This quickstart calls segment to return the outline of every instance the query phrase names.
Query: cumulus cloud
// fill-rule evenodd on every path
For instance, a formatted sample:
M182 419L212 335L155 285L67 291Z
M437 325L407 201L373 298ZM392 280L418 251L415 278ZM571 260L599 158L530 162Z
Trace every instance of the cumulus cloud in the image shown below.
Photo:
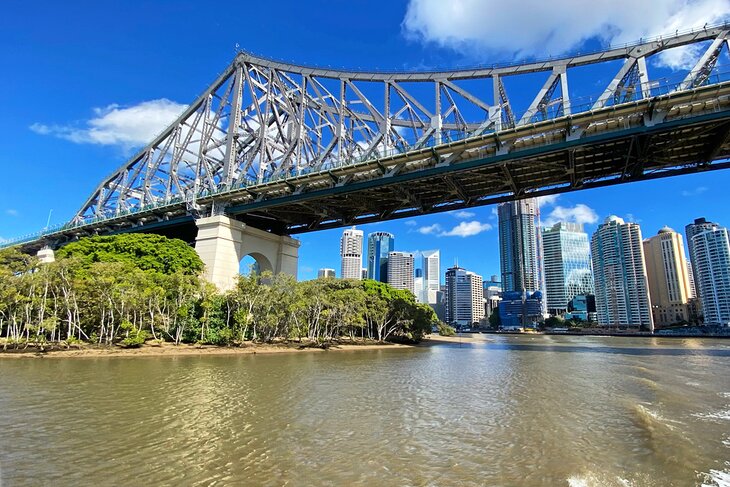
M422 234L427 235L431 234L435 234L441 231L441 226L436 223L428 226L419 227L417 231Z
M551 205L555 203L559 197L559 195L555 194L553 195L549 195L541 196L537 197L538 206L541 208L544 206Z
M405 223L406 226L408 226L412 227L417 225L418 224L416 220L407 220Z
M450 230L441 232L437 236L448 236L469 237L492 229L492 225L488 223L484 223L477 221L471 221L467 222L461 222Z
M457 211L450 214L453 216L459 219L464 219L473 218L476 214L473 212L461 210L462 211Z
M569 0L504 2L499 0L409 0L402 27L407 37L468 53L486 62L485 54L522 58L536 56L557 55L576 50L585 40L596 39L604 43L620 44L646 38L721 22L730 16L730 3L726 0L654 0L650 1L618 0L579 1ZM685 66L688 53L662 54L660 58L667 67Z
M692 45L682 46L664 51L657 56L655 64L660 67L665 67L674 70L691 70L704 52L704 46L696 44Z
M708 190L708 188L704 186L700 186L691 190L684 190L681 192L682 196L689 197L696 196L700 195L704 193Z
M135 147L144 145L150 142L153 138L174 121L187 106L164 98L143 102L133 106L123 107L117 104L113 104L103 108L94 108L94 117L86 121L82 126L66 125L50 125L39 123L35 123L30 126L31 130L42 135L51 135L80 144L117 145L128 147Z
M551 226L558 222L571 222L583 224L595 224L598 220L598 215L593 209L584 204L577 204L572 207L555 206L543 223L547 226Z

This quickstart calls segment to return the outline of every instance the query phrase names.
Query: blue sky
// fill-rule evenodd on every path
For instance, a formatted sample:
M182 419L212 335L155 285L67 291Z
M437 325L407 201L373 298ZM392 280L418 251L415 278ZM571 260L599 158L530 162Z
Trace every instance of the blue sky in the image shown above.
M728 0L677 0L589 2L554 1L548 6L536 0L506 4L490 0L400 0L280 2L95 2L23 2L11 0L4 3L0 17L0 107L0 169L0 238L11 238L43 228L52 208L52 224L68 221L101 180L158 131L163 123L197 96L234 57L236 45L259 55L306 64L358 68L419 69L495 63L581 51L716 22L730 13ZM664 224L679 230L699 215L730 226L726 189L730 184L730 173L721 171L567 194L543 202L543 220L567 219L584 222L589 233L610 213L641 223L644 236L654 235ZM384 230L396 234L396 250L441 249L443 270L458 259L459 264L484 275L499 274L498 241L493 207L470 209L467 214L449 213L363 226L365 232ZM312 278L319 267L339 268L338 246L341 229L301 235L300 279ZM675 52L649 67L652 78L670 76L688 66L696 52ZM571 92L593 93L606 72L572 80ZM530 104L517 88L511 93L514 104Z

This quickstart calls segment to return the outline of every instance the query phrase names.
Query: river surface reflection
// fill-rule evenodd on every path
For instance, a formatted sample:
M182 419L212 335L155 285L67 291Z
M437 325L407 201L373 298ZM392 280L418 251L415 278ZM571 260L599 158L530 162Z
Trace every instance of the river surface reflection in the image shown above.
M235 356L11 359L0 361L0 485L250 485L579 486L657 486L730 485L730 340L543 336L484 336L481 342L391 350Z

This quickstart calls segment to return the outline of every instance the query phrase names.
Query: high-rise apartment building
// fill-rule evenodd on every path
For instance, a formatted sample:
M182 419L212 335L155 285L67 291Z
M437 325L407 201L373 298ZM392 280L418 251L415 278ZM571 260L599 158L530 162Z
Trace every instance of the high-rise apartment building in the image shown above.
M697 283L699 282L701 278L696 262L694 251L693 237L703 232L719 228L719 224L708 221L703 217L694 220L693 223L686 225L685 230L686 241L691 265L692 267L692 275L695 282L696 297L701 298L701 292Z
M730 236L727 228L717 227L694 235L692 246L695 259L694 264L698 278L696 282L701 301L705 324L713 324L730 325Z
M545 278L545 299L548 312L555 315L565 312L569 301L577 295L586 295L594 293L594 286L590 256L590 246L587 234L583 230L582 224L565 222L559 222L548 228L543 229L542 238Z
M461 267L455 266L446 270L446 321L450 324L458 326L468 326L479 322L484 316L484 306L482 277Z
M538 201L534 198L500 204L498 208L500 259L503 291L525 291L532 292L543 289L543 276L542 249L539 228L539 212Z
M653 331L653 322L643 252L641 231L639 225L634 223L625 223L620 217L610 216L598 228L591 238L591 249L595 286L596 311L599 324L607 326L635 326Z
M414 254L405 252L390 252L388 258L388 284L394 288L399 289L405 289L414 294Z
M387 276L388 258L389 253L394 251L394 235L387 232L375 232L368 235L367 273L367 278L383 282L388 282Z
M692 267L690 261L686 260L687 271L689 282L690 289L689 294L689 299L697 298L697 293L695 281Z
M437 295L440 288L440 250L430 250L421 252L422 260L423 284L423 302L429 304L434 305L438 302Z
M357 229L353 227L344 231L341 240L340 252L341 258L341 278L346 279L362 279L362 273L363 231Z
M323 268L318 270L318 278L335 278L336 274L335 269L327 268Z
M665 226L654 236L643 241L643 246L653 317L655 326L666 326L690 319L687 304L690 297L690 283L682 236L670 228Z

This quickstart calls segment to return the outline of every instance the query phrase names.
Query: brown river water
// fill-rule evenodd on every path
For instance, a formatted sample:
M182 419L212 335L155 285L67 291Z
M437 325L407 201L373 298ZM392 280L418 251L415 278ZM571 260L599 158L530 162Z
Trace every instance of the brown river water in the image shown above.
M402 349L236 356L0 359L0 486L31 485L79 485L414 486L730 486L730 340L541 336L481 336L484 341Z

